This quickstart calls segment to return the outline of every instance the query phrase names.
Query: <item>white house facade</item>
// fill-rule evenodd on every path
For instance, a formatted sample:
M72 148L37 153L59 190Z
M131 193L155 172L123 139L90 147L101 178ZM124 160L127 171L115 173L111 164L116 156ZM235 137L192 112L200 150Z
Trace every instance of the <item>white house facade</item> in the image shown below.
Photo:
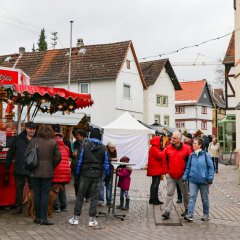
M213 117L212 112L213 105L208 88L206 80L199 80L201 81L180 82L182 90L176 92L175 110L176 116L176 128L183 130L191 131L194 134L197 130L201 130L205 135L212 135L212 121Z
M148 87L148 88L144 90L144 122L148 124L158 123L162 125L168 126L175 129L175 90L181 89L175 74L168 59L167 59L139 63L143 72L145 81Z

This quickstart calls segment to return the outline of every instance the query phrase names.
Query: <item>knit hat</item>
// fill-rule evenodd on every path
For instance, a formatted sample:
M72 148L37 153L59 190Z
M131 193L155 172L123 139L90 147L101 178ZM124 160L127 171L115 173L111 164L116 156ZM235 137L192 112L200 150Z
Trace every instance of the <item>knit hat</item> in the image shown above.
M193 138L191 133L187 133L186 137L190 139L192 139Z
M90 138L95 138L99 140L101 140L101 134L99 129L97 128L93 128L90 133Z
M109 140L107 144L108 147L112 148L116 148L116 142L115 144L114 140Z
M120 162L130 163L129 162L130 160L127 156L123 156L120 160Z

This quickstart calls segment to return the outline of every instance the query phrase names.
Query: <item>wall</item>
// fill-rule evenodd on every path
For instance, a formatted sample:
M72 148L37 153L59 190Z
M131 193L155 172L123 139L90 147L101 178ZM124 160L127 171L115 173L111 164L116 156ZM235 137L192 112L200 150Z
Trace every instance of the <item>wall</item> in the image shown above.
M145 105L144 119L145 123L149 124L153 124L155 122L154 119L154 115L160 115L160 122L163 126L164 124L164 115L169 116L169 126L173 128L175 128L175 92L174 87L170 78L168 74L167 73L165 67L161 72L154 85L150 86L149 86L147 90L144 90L144 107ZM156 97L157 95L168 96L168 107L158 106L157 107L156 101Z

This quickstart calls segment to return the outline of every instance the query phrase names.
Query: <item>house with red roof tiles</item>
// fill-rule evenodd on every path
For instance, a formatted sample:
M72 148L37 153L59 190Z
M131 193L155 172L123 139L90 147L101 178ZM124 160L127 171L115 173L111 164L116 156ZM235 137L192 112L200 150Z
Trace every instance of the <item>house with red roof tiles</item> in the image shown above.
M175 128L175 91L181 90L181 87L176 76L169 59L161 59L159 60L149 61L140 63L141 70L142 70L147 87L144 91L144 122L148 124L156 123L174 128Z
M204 78L203 80L186 82L180 82L182 90L176 91L176 97L175 104L176 112L175 110L176 116L176 128L183 130L184 128L188 131L195 132L199 129L206 135L212 135L212 118L213 120L212 112L213 104L209 90L207 82Z
M126 41L107 44L87 45L82 45L72 48L71 61L71 69L70 90L79 93L90 93L94 101L94 105L90 108L81 109L72 114L66 116L54 114L52 116L42 113L37 114L36 122L45 122L75 125L82 117L86 113L90 121L95 124L101 126L105 125L112 121L119 116L126 110L137 119L142 121L144 112L143 103L143 92L147 87L138 62L134 48L131 41ZM38 52L27 52L23 51L20 53L0 56L0 66L20 68L29 75L31 79L31 85L36 85L58 87L67 89L68 85L69 59L69 48L57 49Z

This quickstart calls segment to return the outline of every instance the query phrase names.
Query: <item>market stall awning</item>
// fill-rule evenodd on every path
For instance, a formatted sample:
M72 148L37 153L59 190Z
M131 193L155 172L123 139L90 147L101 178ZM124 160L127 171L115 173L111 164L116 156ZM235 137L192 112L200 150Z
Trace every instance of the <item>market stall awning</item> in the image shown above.
M29 104L35 103L39 105L39 109L43 112L47 112L52 113L59 111L65 111L72 112L76 109L88 107L92 105L93 101L90 94L81 94L69 91L62 88L58 88L39 86L24 85L14 84L9 85L1 85L7 91L8 99L12 100L15 105L19 103L24 106Z

